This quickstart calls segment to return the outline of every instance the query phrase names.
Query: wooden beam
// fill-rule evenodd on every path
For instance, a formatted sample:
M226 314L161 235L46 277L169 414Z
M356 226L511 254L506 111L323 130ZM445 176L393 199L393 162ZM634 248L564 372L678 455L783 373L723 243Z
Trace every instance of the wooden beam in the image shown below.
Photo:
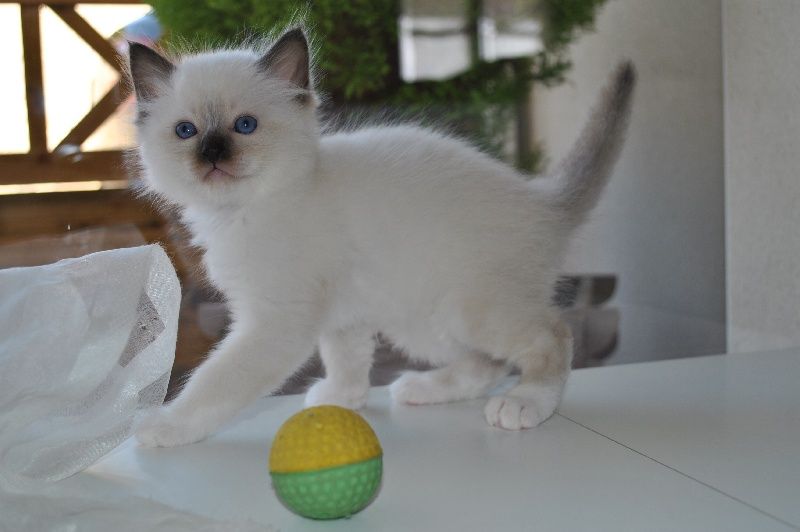
M0 184L4 185L13 184L26 184L48 182L59 182L127 179L127 173L124 166L124 157L121 151L101 151L97 152L80 152L69 156L59 157L53 157L47 161L28 154L18 154L0 155Z
M41 49L39 5L22 5L20 6L26 92L27 112L30 149L30 153L39 157L46 157L47 152L46 120L43 87L43 75Z
M54 11L64 22L110 65L120 73L122 69L120 58L115 49L108 40L101 35L84 19L76 12L74 5L55 5L48 1L48 7Z
M99 128L102 123L110 117L129 94L129 90L124 82L118 81L94 106L66 136L59 143L53 151L55 153L61 153L66 147L70 152L74 151Z
M99 250L91 246L100 245L105 249L142 244L143 236L149 241L166 239L164 221L147 201L138 199L128 190L0 196L0 245L3 251L0 258L0 267L49 263L68 256L79 256ZM83 251L73 248L77 243L79 248L82 240L85 247ZM35 239L48 236L57 236L43 241ZM84 229L95 230L88 233L80 233Z
M124 83L118 82L110 91L106 93L72 130L67 134L53 151L58 152L67 147L79 147L108 117L112 115L119 105L128 96L128 90ZM120 73L122 70L120 58L113 46L76 12L74 5L48 5L52 10L108 63Z

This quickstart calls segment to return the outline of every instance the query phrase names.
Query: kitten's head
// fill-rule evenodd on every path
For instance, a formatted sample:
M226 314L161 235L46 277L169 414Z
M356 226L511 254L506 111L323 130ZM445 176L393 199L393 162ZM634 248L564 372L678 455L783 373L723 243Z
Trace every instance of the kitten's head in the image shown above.
M219 206L240 204L253 198L285 187L308 172L316 153L318 129L310 77L308 44L302 30L296 29L286 33L263 54L250 49L214 51L185 57L175 63L140 43L130 45L130 73L137 99L137 126L140 159L147 188L174 203L184 206Z

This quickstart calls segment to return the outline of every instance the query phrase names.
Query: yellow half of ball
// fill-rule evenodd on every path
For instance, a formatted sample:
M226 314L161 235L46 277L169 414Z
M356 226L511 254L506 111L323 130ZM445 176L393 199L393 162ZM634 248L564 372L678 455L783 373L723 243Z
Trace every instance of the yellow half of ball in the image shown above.
M377 437L368 423L357 412L337 406L325 405L305 409L291 417L281 427L275 437L270 454L269 467L271 473L286 473L310 471L356 463L382 456L382 450Z

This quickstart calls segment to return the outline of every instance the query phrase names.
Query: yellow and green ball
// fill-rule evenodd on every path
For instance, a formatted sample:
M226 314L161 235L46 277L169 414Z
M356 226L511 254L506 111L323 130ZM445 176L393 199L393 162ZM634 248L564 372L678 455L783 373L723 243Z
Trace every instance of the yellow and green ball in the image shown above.
M332 519L350 516L366 507L374 498L380 486L382 474L382 448L372 428L360 415L351 410L336 406L326 405L305 409L288 419L277 432L270 454L269 465L273 486L280 500L291 510L303 516L315 519Z

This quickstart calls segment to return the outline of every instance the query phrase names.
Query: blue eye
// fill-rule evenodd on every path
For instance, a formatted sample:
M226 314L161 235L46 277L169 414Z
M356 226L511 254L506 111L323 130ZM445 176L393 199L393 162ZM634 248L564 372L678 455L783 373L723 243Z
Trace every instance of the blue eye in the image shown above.
M182 139L187 139L197 134L197 129L193 123L185 121L177 124L175 131L178 137Z
M234 131L235 131L241 134L250 134L255 130L257 126L257 119L251 116L245 115L237 118L234 124Z

